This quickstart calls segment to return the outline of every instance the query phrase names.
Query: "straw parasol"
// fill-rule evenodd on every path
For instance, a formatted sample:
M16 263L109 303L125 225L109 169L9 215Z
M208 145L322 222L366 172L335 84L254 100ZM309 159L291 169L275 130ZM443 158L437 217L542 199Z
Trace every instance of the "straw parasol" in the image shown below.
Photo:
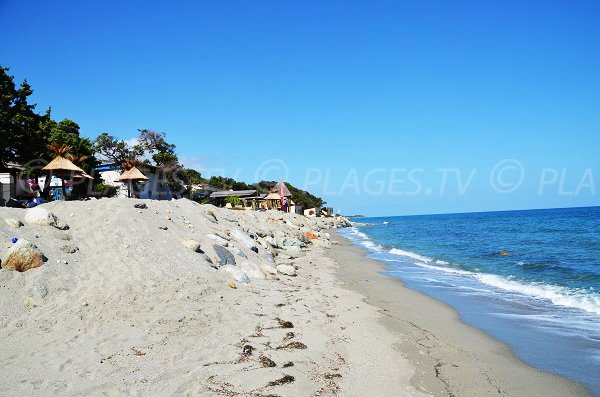
M66 199L65 179L72 175L79 174L85 174L84 170L77 166L71 161L65 157L67 153L72 147L68 145L54 143L47 146L49 150L56 154L56 156L49 164L41 169L57 176L61 179L63 196Z
M127 182L128 188L128 197L131 197L131 187L133 183L138 182L146 181L150 180L136 167L140 163L137 161L129 160L122 164L122 168L125 170L121 176L116 180L122 182Z
M267 208L272 209L278 209L277 204L277 203L281 201L281 195L275 191L271 191L264 199L267 203Z

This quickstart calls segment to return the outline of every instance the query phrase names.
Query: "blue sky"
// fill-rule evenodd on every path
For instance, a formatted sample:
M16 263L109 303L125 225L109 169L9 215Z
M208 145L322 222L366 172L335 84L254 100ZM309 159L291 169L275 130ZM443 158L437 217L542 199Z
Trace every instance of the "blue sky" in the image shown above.
M459 1L365 2L343 1L215 1L156 2L150 1L28 1L0 0L0 21L5 33L0 48L0 61L19 79L27 78L34 88L40 111L51 105L55 119L67 117L78 122L87 137L107 131L126 140L135 136L139 127L167 132L186 165L201 169L205 175L218 174L250 181L257 177L276 179L285 175L293 184L314 191L343 212L382 215L455 212L594 205L600 205L600 2L594 1Z

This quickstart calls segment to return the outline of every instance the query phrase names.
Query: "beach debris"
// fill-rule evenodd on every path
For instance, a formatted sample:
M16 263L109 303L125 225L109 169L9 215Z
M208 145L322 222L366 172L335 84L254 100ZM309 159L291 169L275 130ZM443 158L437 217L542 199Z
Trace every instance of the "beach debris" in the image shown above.
M293 339L295 336L296 335L292 332L287 332L283 339L285 341Z
M290 362L285 363L281 366L284 368L293 367L294 365L294 363L290 361Z
M250 345L244 345L242 349L242 353L244 356L248 356L252 355L252 353L254 349L254 347Z
M208 211L206 214L205 218L209 220L211 222L216 224L218 221L213 211Z
M250 279L247 274L234 265L224 265L219 268L219 270L225 271L231 274L233 278L237 281L245 284L249 284L250 283Z
M501 250L497 253L500 255L505 256L510 256L511 254L503 250Z
M79 250L76 246L68 244L66 244L62 246L60 248L61 252L62 251L69 254L72 254L78 251Z
M327 379L341 378L342 376L341 374L329 373L325 374L324 373L324 378Z
M9 219L5 219L5 223L10 227L14 228L18 228L24 225L21 221L13 218L7 218Z
M259 362L262 366L263 367L276 367L276 363L272 360L269 358L265 356L260 356L259 358Z
M137 203L132 207L139 209L146 209L148 208L146 204L142 203Z
M236 263L235 259L233 255L233 254L223 247L215 244L213 247L216 255L218 256L218 260L219 264L224 265L235 265Z
M281 378L273 381L270 381L267 385L267 387L271 387L286 384L291 383L295 381L295 379L293 376L289 375L285 375Z
M297 272L294 266L283 264L281 264L276 267L277 272L284 275L291 276L296 276Z
M42 226L52 226L62 230L68 229L68 225L59 220L56 216L46 209L41 207L35 207L28 210L27 208L24 219L26 223L30 224L34 224Z
M13 244L17 242L18 240L18 238L12 238L11 241Z
M292 323L289 321L285 321L277 317L276 320L279 324L279 327L282 328L294 328L293 323Z
M197 253L204 253L199 242L195 240L183 240L182 239L181 244L187 248Z
M230 282L229 281L228 286L233 289L237 289L237 288L234 282Z
M168 230L168 227L166 226L159 226L158 229L163 230Z
M276 349L280 350L299 349L303 350L308 348L307 347L305 344L295 341L279 347Z
M305 232L305 236L310 240L315 240L319 238L317 235L311 232Z
M35 307L40 306L40 303L35 300L31 297L27 297L24 301L24 305L28 308L31 309Z
M24 239L20 239L9 248L2 258L1 263L2 268L22 272L39 267L47 260L40 249L30 242Z

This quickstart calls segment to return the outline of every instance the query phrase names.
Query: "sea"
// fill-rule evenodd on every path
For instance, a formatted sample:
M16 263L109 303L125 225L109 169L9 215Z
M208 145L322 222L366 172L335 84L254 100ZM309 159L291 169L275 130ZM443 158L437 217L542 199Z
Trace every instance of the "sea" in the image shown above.
M600 207L574 208L392 217L362 218L353 220L371 225L342 229L340 234L367 251L367 256L388 264L384 274L401 279L407 287L420 291L454 307L463 321L510 345L516 356L532 366L567 377L583 384L594 396L600 396Z

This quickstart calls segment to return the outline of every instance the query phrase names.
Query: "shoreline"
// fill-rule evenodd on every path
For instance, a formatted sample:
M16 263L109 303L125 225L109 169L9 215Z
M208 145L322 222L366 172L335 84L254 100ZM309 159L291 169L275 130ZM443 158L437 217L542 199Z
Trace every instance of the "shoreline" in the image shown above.
M337 263L336 274L342 286L364 296L363 301L379 309L380 323L398 336L394 348L402 354L416 370L409 383L416 388L435 395L460 396L506 395L523 396L537 395L552 396L590 396L589 392L583 385L561 376L532 367L516 357L509 346L491 337L483 331L462 322L458 313L454 308L423 293L406 287L402 280L381 274L387 267L385 263L365 257L367 252L356 246L334 230L331 240L337 243L327 252Z

